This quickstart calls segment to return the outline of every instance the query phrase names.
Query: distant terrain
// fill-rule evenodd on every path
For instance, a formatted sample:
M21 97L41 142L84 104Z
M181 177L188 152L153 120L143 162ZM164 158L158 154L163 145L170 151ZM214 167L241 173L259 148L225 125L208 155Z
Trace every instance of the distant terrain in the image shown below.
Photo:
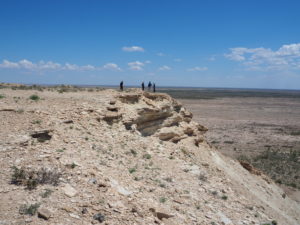
M300 190L300 175L299 177L300 166L300 91L292 90L269 90L237 89L166 89L165 92L178 99L194 114L194 119L204 125L209 129L206 135L209 142L226 155L241 160L247 161L270 176L278 184L283 186L296 199L300 202L299 188Z

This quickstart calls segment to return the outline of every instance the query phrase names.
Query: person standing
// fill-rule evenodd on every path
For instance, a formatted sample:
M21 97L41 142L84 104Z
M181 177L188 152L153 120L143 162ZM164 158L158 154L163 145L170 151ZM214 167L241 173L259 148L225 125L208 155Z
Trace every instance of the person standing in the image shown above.
M148 91L150 91L152 86L151 80L150 82L149 80L148 87Z
M120 90L123 91L123 81L121 81L120 84Z
M156 92L156 86L154 82L153 85L153 92Z
M144 87L144 83L143 81L141 87L142 85L142 91L144 91L145 85Z

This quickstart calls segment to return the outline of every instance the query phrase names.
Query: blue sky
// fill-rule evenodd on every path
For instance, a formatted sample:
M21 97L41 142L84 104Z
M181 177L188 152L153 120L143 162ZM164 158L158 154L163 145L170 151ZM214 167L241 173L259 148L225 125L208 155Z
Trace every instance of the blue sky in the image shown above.
M271 0L209 0L205 1L187 0L134 0L91 0L87 1L77 0L38 0L32 1L0 0L0 82L14 82L48 84L118 84L120 80L124 80L125 84L132 85L140 84L141 81L154 81L159 86L234 87L300 89L300 1L296 0Z

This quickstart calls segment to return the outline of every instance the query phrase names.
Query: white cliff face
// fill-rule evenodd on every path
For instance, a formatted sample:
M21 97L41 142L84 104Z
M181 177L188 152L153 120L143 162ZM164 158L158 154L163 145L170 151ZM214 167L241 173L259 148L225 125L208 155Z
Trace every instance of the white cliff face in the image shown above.
M98 92L77 92L60 94L56 92L46 91L36 93L45 100L34 102L27 99L34 91L15 91L3 89L6 98L0 100L0 162L2 170L0 174L0 224L16 224L25 220L33 224L106 224L224 224L259 224L276 222L286 225L298 225L300 220L299 213L300 208L298 204L285 196L283 191L262 173L251 173L242 167L239 162L223 156L208 144L203 135L207 129L192 120L192 115L178 102L166 94L142 92L138 90L131 90L127 92L119 92L112 90L105 90ZM57 187L50 182L40 183L30 191L24 185L30 178L26 171L30 171L33 175L42 168L48 168L41 171L60 171L61 175ZM30 205L37 203L49 215L42 218L36 216L20 215L19 208L23 204ZM13 172L12 166L24 169L26 179L18 185L10 184ZM15 96L21 97L17 104L14 100ZM43 176L47 181L51 178Z

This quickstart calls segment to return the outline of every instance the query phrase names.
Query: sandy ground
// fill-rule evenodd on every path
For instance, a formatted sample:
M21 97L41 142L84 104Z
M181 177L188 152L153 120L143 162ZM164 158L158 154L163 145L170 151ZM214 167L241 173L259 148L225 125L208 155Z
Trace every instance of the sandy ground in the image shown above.
M179 100L194 114L194 120L206 126L209 130L206 134L207 139L211 143L220 151L224 154L233 158L237 158L242 155L246 155L252 157L268 149L275 150L286 151L293 150L300 151L300 135L291 135L291 133L300 131L300 100L288 98L217 98L219 99L206 100L202 99L198 100L189 100L183 99ZM293 193L295 199L300 200L300 192Z

